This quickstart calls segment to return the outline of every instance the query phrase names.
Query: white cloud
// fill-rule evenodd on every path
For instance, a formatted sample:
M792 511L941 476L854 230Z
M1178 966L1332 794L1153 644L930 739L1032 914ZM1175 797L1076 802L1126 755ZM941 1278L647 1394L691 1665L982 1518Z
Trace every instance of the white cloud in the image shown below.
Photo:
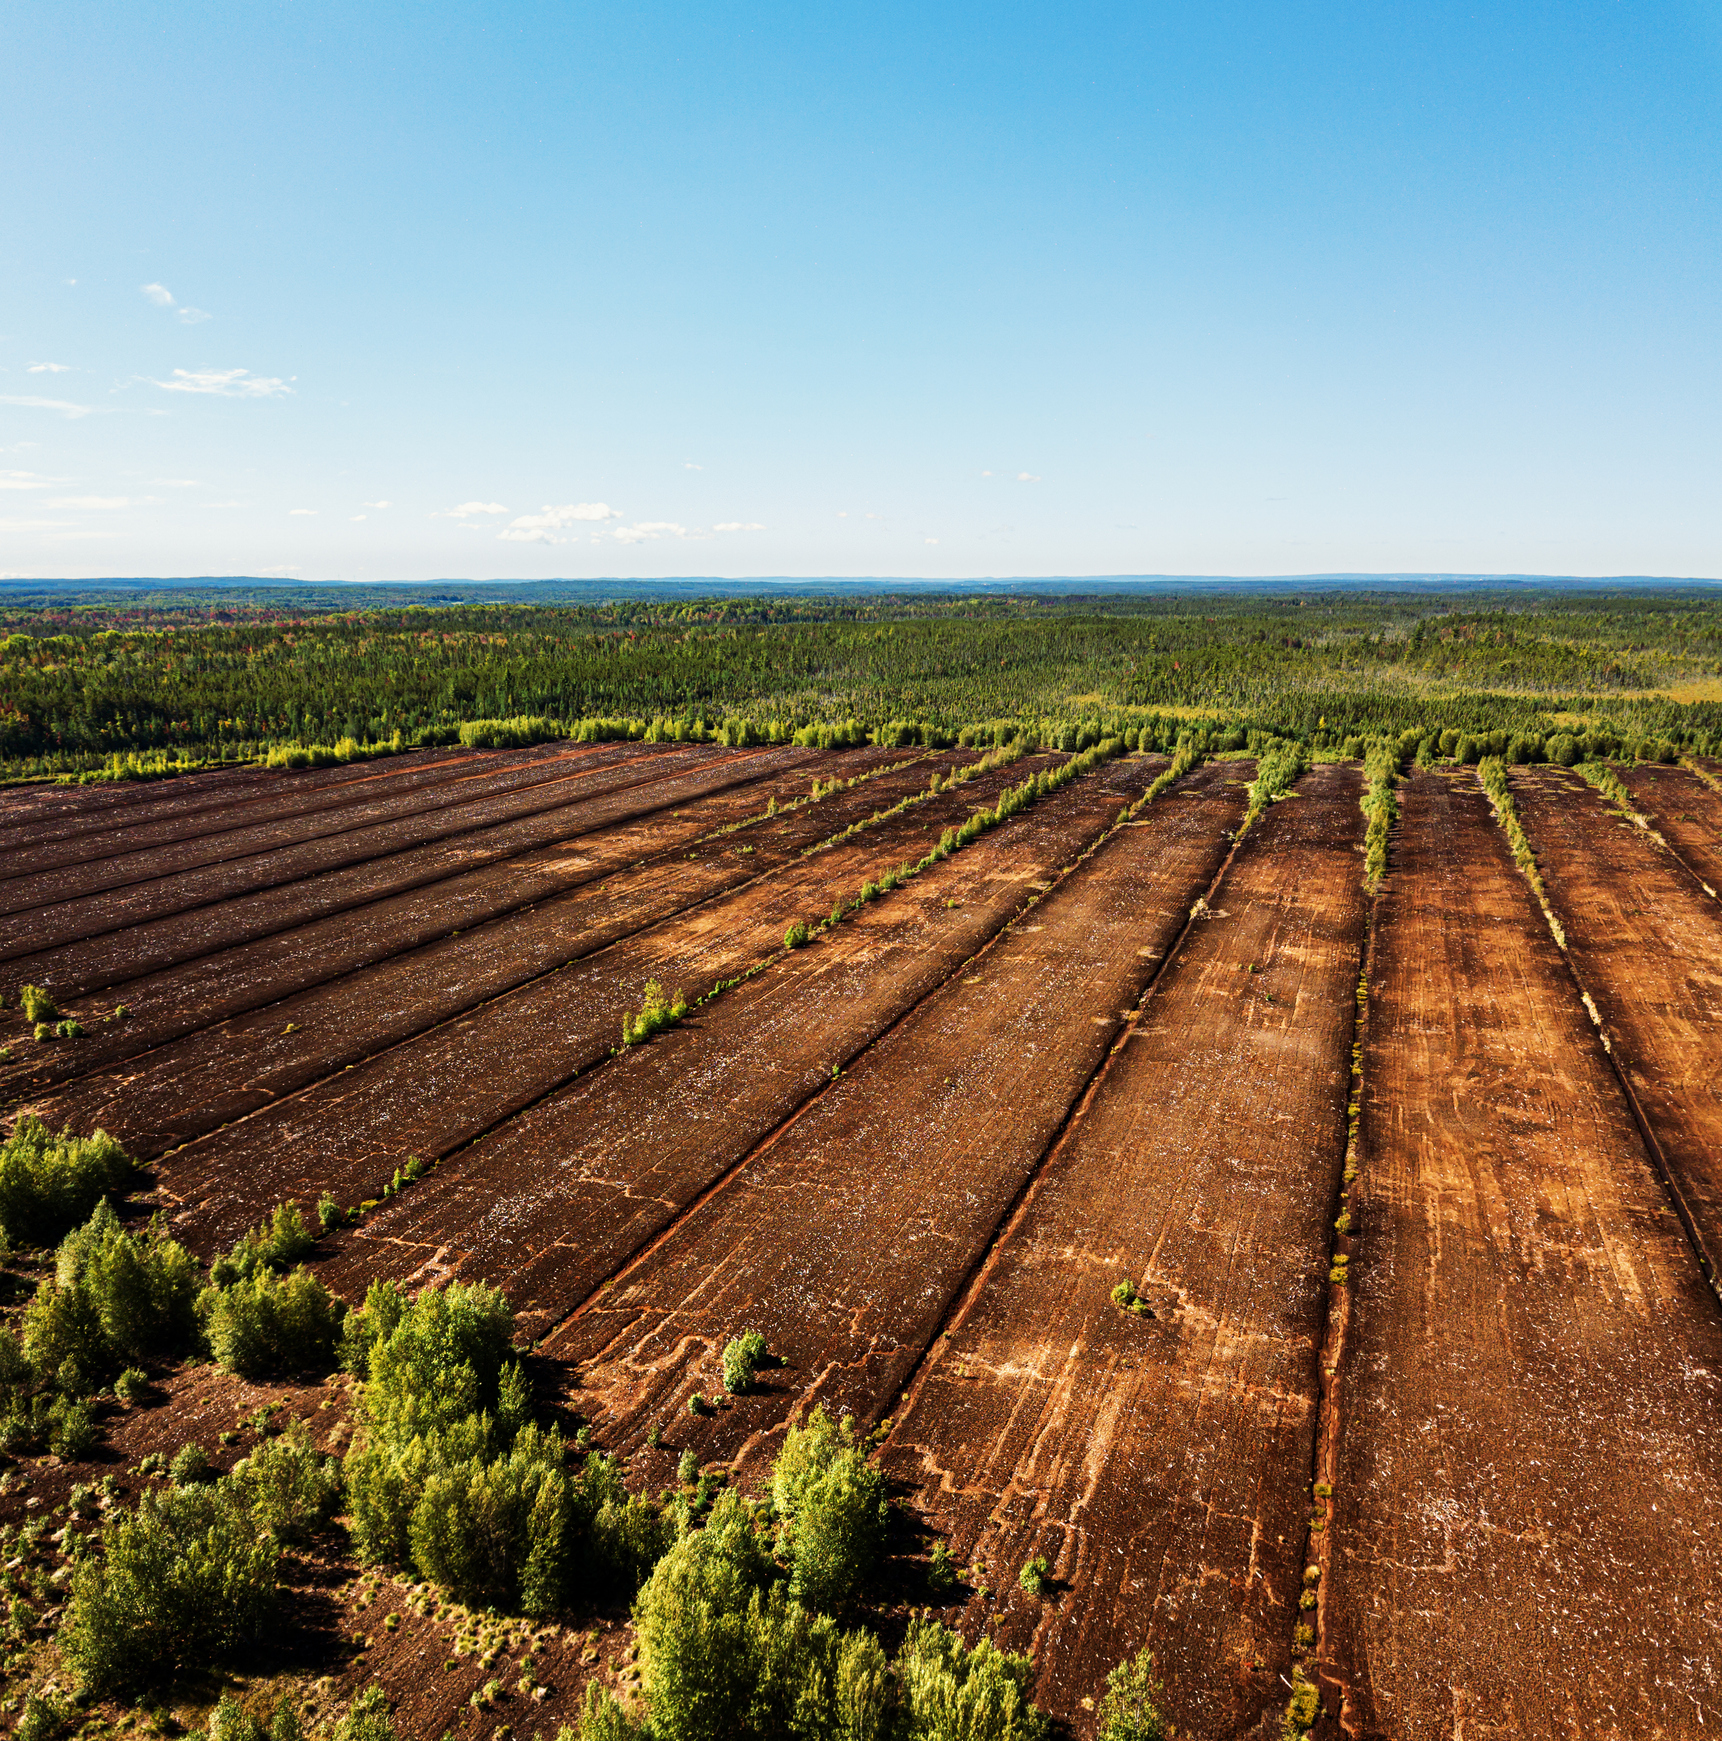
M935 537L925 537L924 543L930 546L937 545L940 541Z
M284 565L257 570L259 577L294 577L301 573L300 567L296 565Z
M63 481L40 476L31 472L19 471L0 471L0 490L29 490L45 488L56 482Z
M732 532L762 530L767 528L760 523L725 522L715 524L713 528L714 532Z
M704 469L703 465L693 462L684 462L684 469L696 471L701 471Z
M307 508L296 508L288 511L290 516L316 517L319 511Z
M450 510L434 513L429 517L440 518L467 519L477 515L507 514L508 510L503 504L472 501L460 505Z
M385 500L371 502L366 502L361 505L368 509L382 510L390 508L393 506L392 502Z
M631 544L652 540L666 535L681 538L704 536L697 532L692 532L678 523L666 522L639 522L634 525L612 528L610 536L621 542Z
M47 505L58 508L110 511L145 505L155 505L159 499L150 497L140 498L89 496L50 497Z
M1039 476L1022 471L1018 475L1016 481L1027 483L1037 483L1043 480Z
M989 470L983 470L980 475L984 478L989 478L993 476L993 473Z
M293 390L286 381L277 378L255 377L243 368L225 370L173 371L174 379L169 381L154 381L155 385L166 390L241 398L265 398L291 394Z
M368 516L364 514L358 514L349 516L350 523L357 523L366 521Z
M182 324L193 325L212 318L208 312L194 307L179 304L167 288L158 282L140 286L142 293L157 307L174 310Z
M72 372L72 366L50 362L41 362L28 365L26 373L44 373L55 374L65 372Z
M91 414L91 408L59 400L33 396L0 395L0 404L56 411L71 419L77 419Z
M556 535L570 526L580 523L601 522L620 517L620 512L603 503L577 503L560 505L545 505L539 514L518 517L497 535L503 541L555 543L562 542Z
M152 487L185 488L201 487L199 480L191 480L179 478L167 478L151 480Z
M848 518L849 516L848 511L838 511L836 517L840 519Z
M35 532L64 529L73 523L56 520L0 518L0 531L13 532Z

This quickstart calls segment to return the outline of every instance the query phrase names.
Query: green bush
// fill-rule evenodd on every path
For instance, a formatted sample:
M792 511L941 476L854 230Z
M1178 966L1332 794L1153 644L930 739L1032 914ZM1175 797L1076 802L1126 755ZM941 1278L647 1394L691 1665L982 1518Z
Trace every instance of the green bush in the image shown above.
M102 1199L127 1182L134 1168L117 1140L99 1129L88 1137L74 1137L68 1129L56 1136L40 1120L25 1114L0 1148L0 1231L11 1245L41 1246L55 1243L70 1229L83 1222Z
M373 1683L357 1694L334 1732L334 1741L397 1741L397 1733L391 1721L389 1702L382 1688Z
M241 1237L228 1255L217 1259L211 1267L211 1282L224 1288L239 1279L249 1279L261 1268L283 1270L307 1257L315 1247L316 1236L306 1225L298 1204L284 1201L256 1228Z
M219 1363L240 1376L252 1378L276 1374L327 1370L333 1363L335 1347L341 1331L345 1306L302 1266L284 1278L267 1268L258 1268L249 1279L224 1287L205 1288L198 1302L210 1348Z
M114 1361L180 1354L193 1342L196 1334L197 1265L189 1252L168 1235L159 1216L140 1233L127 1232L109 1202L102 1202L84 1226L67 1235L59 1247L53 1286L65 1294L80 1294L88 1300L98 1323L106 1357Z
M149 1382L147 1373L138 1367L128 1367L120 1374L115 1383L115 1391L120 1400L129 1404L135 1404L148 1393Z
M820 1407L816 1407L805 1426L790 1429L774 1468L773 1495L777 1513L784 1519L792 1569L790 1589L795 1598L809 1608L830 1612L845 1609L874 1570L882 1554L889 1512L882 1473L868 1462L854 1438L852 1423L847 1418L839 1425Z
M278 1550L259 1535L248 1507L228 1483L145 1492L135 1513L112 1512L104 1527L105 1553L81 1558L73 1575L70 1617L61 1634L62 1654L88 1690L100 1694L166 1675L184 1663L206 1666L211 1659L257 1637L275 1604Z
M44 989L27 983L21 989L19 995L20 1009L29 1023L52 1023L60 1017L60 1011L51 994Z
M343 1489L339 1460L317 1453L302 1423L296 1421L287 1433L265 1441L235 1466L229 1479L235 1492L249 1505L257 1527L279 1543L303 1542L327 1524L338 1508Z
M510 718L475 719L462 723L459 728L459 741L465 747L498 748L528 747L544 742L557 740L566 735L560 724L542 716L519 715Z
M723 1354L723 1373L725 1388L730 1394L745 1394L751 1389L756 1373L766 1354L766 1342L763 1334L755 1330L748 1330L728 1343Z
M1043 1594L1050 1577L1050 1567L1044 1556L1035 1556L1025 1563L1019 1573L1019 1587L1027 1593L1037 1597Z
M1041 1741L1050 1734L1050 1724L1027 1698L1033 1670L1030 1658L1000 1652L984 1638L970 1651L960 1636L934 1621L912 1621L897 1660L907 1717L916 1741Z
M169 1467L169 1474L176 1487L194 1486L208 1480L212 1471L210 1460L202 1447L194 1443L186 1443L174 1456Z
M660 982L654 979L647 982L643 992L642 1007L638 1013L624 1013L622 1028L623 1048L649 1040L659 1032L681 1020L688 1008L684 995L678 991L673 999L666 995Z
M1108 1672L1106 1692L1100 1706L1096 1741L1163 1741L1169 1732L1159 1707L1163 1692L1156 1678L1154 1658L1145 1646L1134 1658L1127 1659Z

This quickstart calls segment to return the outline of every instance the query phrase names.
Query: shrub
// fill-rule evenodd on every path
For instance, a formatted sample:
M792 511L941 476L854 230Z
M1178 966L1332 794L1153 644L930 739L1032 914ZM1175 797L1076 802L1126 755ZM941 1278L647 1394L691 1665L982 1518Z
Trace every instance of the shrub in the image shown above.
M115 1383L115 1394L123 1401L129 1404L135 1404L147 1394L149 1382L147 1373L136 1367L127 1367L119 1376Z
M766 1343L763 1334L755 1330L748 1330L728 1343L723 1354L723 1373L725 1389L732 1394L745 1394L751 1389L755 1375L766 1354Z
M623 1014L623 1048L651 1039L657 1033L679 1021L686 1014L687 1006L684 995L678 991L672 999L666 995L660 982L654 979L647 982L643 992L642 1007L637 1014Z
M27 983L19 992L20 1009L29 1023L51 1023L59 1018L60 1012L53 998L45 989Z
M274 1609L278 1550L258 1535L248 1509L227 1483L145 1492L134 1514L112 1513L104 1529L105 1554L81 1558L73 1575L70 1617L60 1636L63 1654L88 1690L100 1694L214 1656L256 1637Z
M1155 1664L1151 1653L1145 1646L1137 1655L1117 1665L1107 1675L1107 1689L1100 1706L1096 1741L1163 1741L1169 1732L1159 1709L1163 1693L1155 1675Z
M1044 1556L1035 1556L1023 1565L1019 1573L1019 1587L1027 1593L1037 1597L1043 1594L1050 1576L1050 1567Z
M84 1221L104 1197L127 1181L133 1165L118 1142L99 1129L88 1137L74 1137L68 1129L55 1136L42 1121L27 1115L20 1118L13 1134L0 1145L0 1230L10 1243L41 1246L57 1242L69 1229Z
M284 1278L263 1267L250 1277L224 1288L211 1286L198 1299L211 1351L220 1364L243 1377L258 1377L277 1373L327 1370L331 1366L346 1307L302 1266Z
M196 1330L197 1266L189 1251L168 1236L159 1216L141 1233L127 1232L108 1201L102 1202L86 1224L70 1233L59 1247L54 1281L43 1285L85 1302L99 1333L100 1353L92 1349L88 1365L104 1368L122 1359L179 1354L194 1341Z
M283 1270L307 1256L314 1249L316 1237L306 1225L298 1204L284 1201L254 1229L242 1236L227 1256L218 1259L211 1267L211 1281L224 1288L237 1280L250 1278L261 1268Z
M56 1031L60 1038L69 1039L83 1038L84 1032L81 1026L75 1019L68 1018L59 1022Z
M32 1690L27 1694L15 1734L17 1741L53 1741L71 1729L76 1713L52 1694Z
M897 1661L904 1699L917 1741L1040 1741L1051 1733L1046 1719L1028 1700L1033 1665L1028 1657L999 1652L984 1638L970 1651L960 1636L936 1622L924 1619L911 1622Z
M684 1448L678 1461L677 1472L678 1481L685 1486L697 1480L699 1473L699 1459L692 1447Z
M373 1683L357 1694L334 1732L334 1741L397 1741L397 1733L391 1721L389 1702L382 1688Z
M311 1444L303 1423L296 1422L287 1433L266 1441L236 1465L229 1480L235 1491L250 1507L258 1528L280 1543L303 1541L327 1524L336 1511L342 1492L340 1465L334 1457L322 1457Z
M883 1476L866 1458L854 1438L852 1423L846 1418L840 1426L819 1406L803 1427L790 1428L774 1468L773 1493L777 1511L785 1519L792 1566L791 1593L809 1608L835 1612L847 1606L875 1567L883 1551L888 1512Z
M320 1226L324 1232L330 1231L342 1222L345 1217L345 1213L339 1204L326 1195L319 1200L317 1207L317 1215Z
M207 1455L200 1446L194 1443L186 1443L174 1456L169 1467L170 1476L176 1487L196 1485L207 1480L211 1473L211 1464Z
M958 1582L957 1570L954 1559L945 1543L940 1542L935 1544L931 1555L927 1577L928 1588L936 1597L947 1597L954 1591Z
M789 927L784 936L785 949L794 950L806 945L810 940L810 930L806 922L798 921Z
M519 715L508 718L493 718L470 720L459 726L459 741L465 747L499 748L529 747L536 744L562 738L566 734L558 723L542 716Z
M33 1032L33 1039L38 1042L49 1042L57 1037L57 1029L53 1023L45 1022L39 1022L34 1025Z

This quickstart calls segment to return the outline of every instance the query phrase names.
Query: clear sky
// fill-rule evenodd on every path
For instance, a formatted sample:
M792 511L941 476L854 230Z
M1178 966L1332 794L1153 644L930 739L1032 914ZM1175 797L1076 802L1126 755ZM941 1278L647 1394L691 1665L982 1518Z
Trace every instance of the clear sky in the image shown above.
M9 0L0 37L0 575L286 574L322 578L1382 571L1722 574L1721 0L1658 3L958 5L616 5Z

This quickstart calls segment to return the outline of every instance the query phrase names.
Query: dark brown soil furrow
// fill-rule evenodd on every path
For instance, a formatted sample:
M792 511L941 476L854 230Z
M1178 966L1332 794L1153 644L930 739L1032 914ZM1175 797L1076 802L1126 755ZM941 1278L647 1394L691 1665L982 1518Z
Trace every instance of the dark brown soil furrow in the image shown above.
M1225 854L1249 770L1232 763L1152 807L1140 824L1119 828L961 975L913 1009L807 1109L549 1340L545 1350L579 1369L570 1403L598 1422L607 1443L637 1448L653 1423L667 1423L707 1461L739 1459L755 1474L790 1415L818 1403L868 1422L890 1412L902 1383L1094 1073ZM759 1391L701 1424L687 1420L689 1394L719 1390L719 1356L729 1336L757 1326L782 1362ZM659 1464L647 1458L647 1484L659 1478Z
M1120 794L1112 781L1080 781L840 925L676 1029L575 1082L449 1161L414 1191L366 1220L325 1274L357 1298L372 1277L479 1276L503 1285L534 1334L553 1325L781 1125L919 1001L936 991L1115 821ZM1157 817L1168 841L1187 833L1209 848L1208 812L1166 801Z
M407 893L363 904L357 897L368 884L401 881L399 862L364 868L375 877L345 877L335 913L216 952L203 952L163 972L105 979L103 1004L79 1011L89 1033L73 1046L19 1046L14 1064L0 1068L0 1088L13 1097L96 1073L177 1038L431 943L446 940L545 901L591 889L590 923L627 925L635 887L648 875L664 890L648 913L657 916L758 875L761 852L791 855L931 776L917 765L879 775L881 782L790 811L776 824L763 818L769 806L807 796L807 764L773 765L765 778L752 761L686 775L638 793L645 814L617 826L578 827L595 819L591 811L516 824L462 847L426 849L456 871L475 862L478 868L426 883L427 863L417 862ZM272 894L180 919L210 918L209 928L174 930L180 947L266 922L292 908ZM99 974L103 950L139 944L137 932L84 945L76 965ZM34 977L65 1003L69 950ZM113 1003L127 1007L124 1022L97 1019ZM150 953L163 953L168 940L149 938ZM507 982L518 983L537 970L525 968ZM326 888L312 912L335 896Z
M1344 1733L1386 1738L1688 1737L1722 1723L1715 1668L1722 1582L1712 1545L1722 1531L1722 1441L1711 1426L1722 1385L1722 1322L1542 915L1472 777L1427 774L1405 783L1395 867L1378 904L1365 1053L1350 1328L1334 1405L1339 1423L1330 1569L1321 1586L1324 1702L1344 1705Z
M426 843L478 836L512 820L620 798L662 782L661 768L679 771L688 765L688 756L672 753L659 762L647 755L511 792L477 798L428 815L413 815L338 834L7 915L0 919L0 959L6 960L266 888L291 883L332 870L424 847ZM779 756L807 755L811 752L778 752Z
M1684 768L1642 763L1616 770L1635 800L1635 808L1651 817L1652 824L1692 873L1716 892L1722 895L1722 794L1694 773Z
M914 1384L883 1453L884 1465L963 1564L985 1564L999 1602L972 1605L1004 1647L1035 1650L1038 1704L1082 1727L1081 1703L1115 1662L1149 1643L1168 1689L1166 1712L1183 1734L1241 1735L1282 1706L1301 1579L1331 1221L1343 1155L1355 992L1366 927L1357 770L1323 767L1252 829L1083 1110ZM1017 1589L1016 1571L1039 1553L1068 1597L1034 1598ZM1109 1293L1124 1278L1138 1286L1153 1316L1120 1311Z
M129 1070L77 1085L41 1108L51 1122L105 1127L145 1158L253 1113L257 1116L170 1158L161 1169L169 1199L183 1206L187 1235L217 1242L256 1216L252 1198L334 1191L349 1202L377 1189L410 1151L434 1155L469 1139L607 1055L619 1040L622 1014L637 1005L649 976L696 993L752 967L780 948L789 922L823 918L834 895L931 846L941 830L1019 772L1007 768L918 807L806 862L795 855L749 887L685 911L674 862L614 903L628 919L620 942L588 934L592 905L577 897L549 903L506 924L444 943L178 1042ZM542 976L475 1009L490 984L515 985L530 969Z

